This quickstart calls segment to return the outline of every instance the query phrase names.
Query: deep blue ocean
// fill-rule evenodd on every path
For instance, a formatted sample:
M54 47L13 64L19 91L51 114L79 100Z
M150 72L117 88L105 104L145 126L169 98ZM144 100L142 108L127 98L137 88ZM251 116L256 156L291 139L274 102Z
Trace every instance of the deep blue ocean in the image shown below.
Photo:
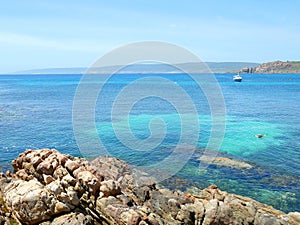
M248 170L241 170L211 165L204 170L199 170L199 158L205 149L210 135L211 123L211 110L205 95L186 74L119 74L110 78L103 88L95 105L95 123L100 139L108 152L112 155L136 165L140 165L158 161L170 154L180 138L180 117L189 115L178 115L176 107L164 99L158 98L154 95L143 98L133 104L129 114L124 114L121 109L113 125L110 112L118 93L135 80L147 77L160 77L170 80L184 90L191 98L197 111L197 116L200 124L199 139L196 145L197 149L183 168L173 177L162 183L171 188L180 188L187 191L192 187L204 188L211 184L217 184L221 190L251 197L257 200L271 205L286 212L300 210L300 74L261 75L257 74L243 75L243 82L237 83L232 81L233 74L220 74L216 75L224 97L226 109L226 125L225 136L218 156L231 158L249 163L254 167ZM0 170L10 169L10 162L26 149L55 148L64 153L82 156L75 139L72 124L72 112L73 102L76 90L82 76L78 75L0 75ZM119 132L129 123L133 136L141 140L147 139L151 134L151 128L160 131L159 125L148 126L154 117L164 121L165 129L164 139L150 151L132 151L118 139L115 129ZM150 83L145 82L137 88L144 90L150 86L155 90L156 82ZM95 157L100 151L91 148L89 157ZM174 100L179 103L181 96L174 95ZM256 134L266 134L264 138L256 138ZM173 91L165 87L164 91L169 92ZM183 100L180 107L186 107ZM159 88L163 88L161 82Z

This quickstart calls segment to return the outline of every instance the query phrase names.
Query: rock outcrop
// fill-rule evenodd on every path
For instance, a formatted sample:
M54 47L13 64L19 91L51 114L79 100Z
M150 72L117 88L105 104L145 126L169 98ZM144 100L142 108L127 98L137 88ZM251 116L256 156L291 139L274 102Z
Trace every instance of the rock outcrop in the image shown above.
M249 73L268 74L281 74L288 73L292 74L296 73L300 73L300 62L292 62L286 61L288 62L277 61L273 61L275 62L270 62L264 63L256 67L245 67L243 68L238 72L243 73Z
M281 73L281 71L287 70L287 69L292 67L292 64L288 63L289 62L276 61L274 62L270 62L261 64L260 66L256 67L253 69L253 73Z
M84 159L62 154L52 149L44 149L40 150L27 150L12 162L15 173L0 174L0 224L36 224L49 225L72 224L128 224L132 225L189 224L200 224L204 225L215 224L279 224L299 224L300 213L295 212L287 214L251 199L221 191L214 185L202 190L196 195L192 195L181 192L158 188L151 178L144 176L136 176L132 169L123 161L110 157L99 157L90 163Z
M247 67L249 66L243 68L238 72L243 73L253 73L254 69L253 67Z

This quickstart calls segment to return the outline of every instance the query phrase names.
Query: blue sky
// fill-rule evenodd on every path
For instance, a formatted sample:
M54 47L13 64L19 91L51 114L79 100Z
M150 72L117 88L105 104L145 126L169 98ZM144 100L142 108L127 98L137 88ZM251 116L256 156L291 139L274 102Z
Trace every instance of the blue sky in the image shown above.
M299 60L300 46L300 1L283 0L244 0L211 0L204 1L198 0L175 0L171 1L145 0L118 1L90 0L83 1L69 0L48 0L43 1L35 0L11 0L9 1L1 1L0 12L0 73L7 73L21 70L41 68L78 67L84 67L88 66L105 53L118 46L137 41L155 40L173 43L184 47L195 53L204 61L236 61L263 62L277 60Z

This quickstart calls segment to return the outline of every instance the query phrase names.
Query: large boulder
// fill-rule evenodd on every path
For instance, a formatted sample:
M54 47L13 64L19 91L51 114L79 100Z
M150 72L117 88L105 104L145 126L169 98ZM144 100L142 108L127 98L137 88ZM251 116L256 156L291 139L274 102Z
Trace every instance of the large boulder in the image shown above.
M66 202L59 201L56 195L49 190L37 180L34 179L29 181L19 180L12 180L7 186L4 190L4 199L8 206L19 220L27 224L35 224L42 221L49 219L55 215L71 211L74 207L74 206Z
M39 150L28 150L21 154L17 159L12 162L16 174L10 174L9 182L3 182L2 189L3 197L8 207L12 212L15 217L24 223L29 224L34 224L53 219L57 215L68 213L76 208L80 208L81 203L80 199L83 195L94 196L99 192L100 182L101 178L95 176L89 166L89 162L84 159L62 154L53 149L43 149Z

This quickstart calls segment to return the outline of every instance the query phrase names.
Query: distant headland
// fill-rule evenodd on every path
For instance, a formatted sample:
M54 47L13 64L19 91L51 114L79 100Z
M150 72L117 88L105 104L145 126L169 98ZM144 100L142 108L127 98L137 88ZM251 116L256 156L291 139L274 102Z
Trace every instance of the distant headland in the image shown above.
M244 73L249 73L268 74L291 74L300 73L300 61L285 61L287 62L279 61L273 61L275 62L270 62L264 63L260 65L255 67L251 67L247 66L242 68L239 72Z
M284 62L279 60L277 61L269 62L260 64L251 62L205 62L208 67L204 66L199 72L198 64L193 62L176 64L177 65L154 64L156 63L149 64L145 63L137 64L126 66L121 70L116 73L123 74L138 74L149 73L153 74L162 73L168 73L173 74L182 73L180 69L184 68L188 68L188 71L195 71L195 73L206 73L210 70L211 72L220 74L227 73L239 73L270 74L293 74L300 73L300 61L288 61ZM19 71L12 74L37 74L47 74L51 75L60 74L84 74L88 68L82 67L78 67L74 68L55 68L39 69ZM94 73L96 74L99 70L103 73L109 73L107 72L117 71L120 66L110 66L98 68L89 69L89 73Z

